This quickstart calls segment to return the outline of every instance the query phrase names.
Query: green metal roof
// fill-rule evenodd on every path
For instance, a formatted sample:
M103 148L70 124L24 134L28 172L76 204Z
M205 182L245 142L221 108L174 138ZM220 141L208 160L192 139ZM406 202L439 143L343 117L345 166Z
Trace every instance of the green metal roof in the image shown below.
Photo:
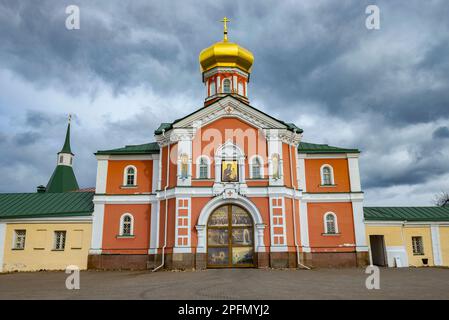
M94 206L92 201L95 192L68 192L66 193L10 193L0 194L0 219L23 218L50 217L81 216L89 216L93 212Z
M58 153L68 153L73 154L71 150L70 143L70 121L67 128L67 130L64 144L60 152Z
M336 147L330 146L326 144L316 144L304 142L301 142L298 146L298 152L301 153L317 154L320 153L359 153L361 152L357 149L352 149Z
M160 135L161 134L165 131L167 131L171 129L172 127L172 123L161 123L159 127L155 130L154 134L156 135Z
M365 220L372 221L449 221L449 206L443 207L364 207L364 214Z
M79 187L72 167L65 165L57 165L46 187L46 192L51 193L60 193L64 192L75 191L79 189Z
M286 123L283 121L276 118L260 110L241 100L237 99L233 96L229 94L218 99L211 104L213 104L229 96L239 101L252 109L257 111L274 120L281 123L286 126L287 126L287 130L292 131L296 131L299 133L303 133L303 130L292 123ZM174 122L170 123L161 123L161 124L158 129L157 128L153 134L158 135L163 133L163 130L167 131L173 128L173 125L191 116L207 107L203 107L199 109L198 109L191 113L181 118L175 120Z
M144 144L136 145L128 145L124 147L116 149L106 150L101 150L96 152L95 154L98 155L111 155L140 154L158 154L160 151L158 143L154 142Z

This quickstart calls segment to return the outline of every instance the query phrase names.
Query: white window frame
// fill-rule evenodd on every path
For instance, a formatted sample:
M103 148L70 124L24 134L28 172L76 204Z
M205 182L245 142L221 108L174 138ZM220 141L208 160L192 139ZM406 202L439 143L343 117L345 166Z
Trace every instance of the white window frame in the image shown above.
M323 215L324 228L324 233L327 234L339 234L338 222L337 215L333 212L328 212ZM335 233L329 233L327 223L327 218L329 215L333 216L334 220L334 223Z
M122 237L130 236L134 236L134 218L132 214L130 213L124 213L120 218L119 232L119 236L124 236ZM128 215L131 219L130 232L130 234L124 234L124 225L125 221L124 220Z
M15 250L24 250L26 245L26 229L16 229L15 231L14 229L13 246L12 248ZM19 231L23 231L24 233L23 240L21 243L21 247L17 246L18 234Z
M253 155L249 160L249 171L250 179L255 179L253 176L253 165L255 160L257 159L259 160L260 170L260 177L256 178L258 179L262 179L265 177L264 166L264 162L262 157L258 155Z
M331 186L335 185L334 175L334 171L332 166L328 164L323 164L320 169L321 183L322 186ZM324 170L325 168L329 168L330 172L330 179L331 184L325 184L324 177Z
M137 186L137 172L138 174L137 168L133 165L129 165L124 168L123 182L123 186ZM132 168L134 169L134 184L130 185L127 184L128 169L129 169Z
M209 157L205 155L202 155L198 157L196 161L196 178L199 179L203 179L205 178L201 178L200 174L201 160L204 159L206 160L207 168L207 177L204 179L210 179L211 176L211 172L210 167L211 163Z
M58 251L64 251L66 247L67 235L67 231L65 230L55 230L54 233L53 250ZM64 234L63 244L63 248L58 248L57 245L57 234L60 233Z

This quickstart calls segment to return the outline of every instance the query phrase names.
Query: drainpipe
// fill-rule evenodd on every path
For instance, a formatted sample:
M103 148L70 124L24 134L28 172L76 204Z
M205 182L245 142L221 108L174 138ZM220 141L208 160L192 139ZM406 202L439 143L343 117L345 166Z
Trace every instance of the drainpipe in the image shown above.
M293 209L292 214L293 212L294 233L294 238L296 250L297 260L297 265L302 267L308 270L311 268L301 263L300 258L299 246L297 238L297 234L296 215L296 205L295 201L296 191L297 191L296 186L293 181L292 157L291 152L291 147L289 144L289 162L290 170L291 182L294 192L292 199L292 205ZM294 133L296 134L296 129L294 129ZM292 141L290 142L293 142L293 138Z
M165 262L165 251L167 243L167 228L168 222L167 224L168 212L167 191L167 189L169 182L170 165L169 161L170 157L170 142L169 140L167 147L167 167L166 184L164 188L165 211L164 230L164 244L162 248L162 259L161 264L152 270L152 272L155 272L164 266ZM163 137L165 138L165 129L163 129L162 132Z

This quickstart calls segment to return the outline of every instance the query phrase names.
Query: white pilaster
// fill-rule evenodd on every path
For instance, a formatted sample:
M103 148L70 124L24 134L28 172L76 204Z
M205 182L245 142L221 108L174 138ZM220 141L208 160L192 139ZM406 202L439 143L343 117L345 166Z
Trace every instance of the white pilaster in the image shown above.
M152 193L156 193L157 189L158 191L159 175L159 158L162 158L159 156L153 160L152 163L153 168L152 185Z
M159 213L160 203L158 200L157 202L153 202L151 205L151 219L150 240L150 245L149 254L157 254L159 246L159 228L160 224Z
M431 225L431 230L432 248L434 263L435 266L439 266L443 265L441 250L439 227L438 225Z
M96 191L95 189L96 194L105 194L106 192L107 175L108 165L108 160L104 159L98 159L97 164L97 168L96 187Z
M264 234L265 224L259 224L256 224L256 228L258 243L258 245L256 249L256 252L265 252L264 239Z
M204 225L196 225L198 241L197 246L197 253L205 253L207 252L206 241L206 226Z
M99 204L94 201L95 205L94 204L94 209L92 221L92 233L91 248L89 252L91 254L101 254L102 250L103 223L104 221L104 214L105 204Z
M348 154L348 166L349 170L350 182L351 192L361 192L361 186L358 156L358 154Z
M4 255L6 236L6 223L0 223L0 272L3 272L4 260Z
M308 216L308 211L307 202L300 200L300 234L302 249L303 252L311 252L309 240Z
M352 200L353 213L354 229L355 233L356 251L361 252L368 252L368 247L366 241L366 236L364 220L363 205L363 200Z
M298 183L299 189L303 191L303 192L307 192L306 187L306 179L305 160L305 154L298 154L297 162L298 164L298 179L299 179Z

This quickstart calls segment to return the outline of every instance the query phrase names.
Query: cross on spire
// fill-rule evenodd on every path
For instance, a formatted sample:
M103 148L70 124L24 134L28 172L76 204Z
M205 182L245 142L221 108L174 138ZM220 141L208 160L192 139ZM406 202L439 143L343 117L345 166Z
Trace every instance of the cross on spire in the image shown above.
M225 17L221 20L220 21L224 23L224 41L228 41L228 35L227 37L228 32L227 27L227 23L231 20L226 17Z

